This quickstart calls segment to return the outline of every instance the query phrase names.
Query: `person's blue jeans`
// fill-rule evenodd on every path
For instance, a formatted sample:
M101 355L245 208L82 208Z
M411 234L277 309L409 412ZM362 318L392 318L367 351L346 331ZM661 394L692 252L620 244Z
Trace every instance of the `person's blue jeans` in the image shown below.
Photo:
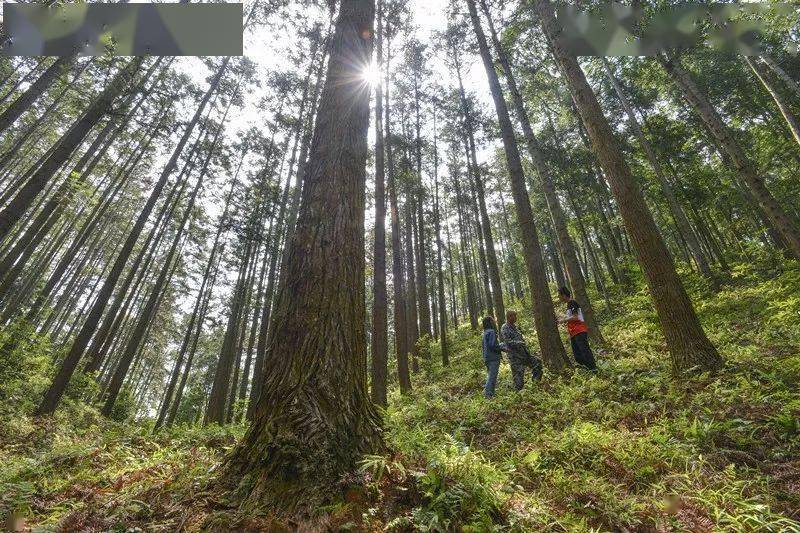
M485 364L488 372L487 379L484 390L484 394L486 398L491 398L494 396L500 364L500 360L495 361L486 361Z

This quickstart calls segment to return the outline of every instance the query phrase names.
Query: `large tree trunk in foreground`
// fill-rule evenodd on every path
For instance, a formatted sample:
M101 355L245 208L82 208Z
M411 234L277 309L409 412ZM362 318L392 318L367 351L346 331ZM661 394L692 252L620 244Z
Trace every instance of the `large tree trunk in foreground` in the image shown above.
M343 0L340 4L328 70L304 182L297 227L288 246L286 282L280 290L273 315L277 333L268 347L264 384L250 429L224 465L223 481L234 486L249 500L290 512L300 506L313 506L332 497L332 489L363 455L382 448L380 418L369 399L366 376L364 222L369 93L359 73L370 63L375 0Z
M699 89L689 73L681 66L679 58L667 59L659 56L659 61L681 90L686 99L701 118L720 146L728 156L740 178L753 193L772 224L786 244L788 252L796 259L800 259L800 230L796 224L784 210L766 186L764 178L757 169L735 137L734 133L723 121L706 96Z
M619 147L609 124L575 57L569 55L561 41L560 32L550 0L533 0L555 57L565 76L574 101L591 140L594 152L605 172L649 287L671 356L674 370L683 371L697 366L704 369L715 369L721 367L722 359L704 333L683 285L675 270L672 258L664 243Z
M561 371L568 365L569 361L560 338L554 313L553 304L546 277L546 272L537 230L535 225L529 197L525 184L524 174L511 120L498 78L494 68L488 45L479 20L474 0L467 0L470 15L484 65L489 81L503 141L523 248L533 299L533 312L537 336L544 361L552 371Z

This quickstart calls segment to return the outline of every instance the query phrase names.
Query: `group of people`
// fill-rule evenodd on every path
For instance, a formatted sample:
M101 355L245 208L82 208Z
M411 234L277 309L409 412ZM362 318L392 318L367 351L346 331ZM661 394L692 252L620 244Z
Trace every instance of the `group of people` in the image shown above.
M487 369L487 378L484 390L485 398L493 398L495 392L502 352L506 352L511 369L514 387L519 392L524 386L524 376L526 369L531 368L533 380L540 380L542 376L542 363L539 357L531 353L521 333L516 325L517 313L511 310L506 313L506 320L501 328L499 340L493 316L486 316L483 320L483 334L482 341L483 359ZM588 340L588 329L579 303L572 299L569 289L561 287L558 292L560 301L566 304L565 316L558 321L566 325L574 358L578 365L592 371L597 369L595 359Z

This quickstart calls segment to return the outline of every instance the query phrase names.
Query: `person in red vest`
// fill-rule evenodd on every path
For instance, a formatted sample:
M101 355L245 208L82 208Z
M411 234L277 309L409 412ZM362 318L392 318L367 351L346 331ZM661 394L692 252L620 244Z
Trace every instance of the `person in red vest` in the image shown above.
M571 298L571 293L567 287L561 287L558 292L560 301L567 304L566 315L560 322L566 324L574 357L577 364L592 371L597 371L595 359L588 340L588 327L584 320L583 314L579 303Z

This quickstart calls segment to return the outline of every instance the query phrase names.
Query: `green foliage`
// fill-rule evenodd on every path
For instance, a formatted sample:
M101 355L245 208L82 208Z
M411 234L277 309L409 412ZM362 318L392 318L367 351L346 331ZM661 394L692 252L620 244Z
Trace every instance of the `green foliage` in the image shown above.
M545 531L682 530L800 531L797 512L800 507L795 481L800 468L800 404L796 392L800 376L800 333L790 320L799 313L800 273L791 265L776 265L765 259L746 268L735 266L727 284L714 295L705 283L687 272L687 284L707 332L727 361L719 374L673 379L654 313L639 273L631 270L632 286L614 293L613 315L599 311L609 345L600 357L601 371L598 375L577 371L563 378L546 373L541 383L528 383L520 394L512 390L509 366L502 365L497 398L487 402L480 393L486 373L480 355L479 334L464 326L448 332L451 366L441 367L439 345L433 340L421 341L423 371L413 376L414 391L406 397L393 389L385 416L386 454L363 456L343 498L317 510L311 529L423 531ZM174 426L152 434L151 423L130 421L127 391L120 396L116 421L103 418L81 399L97 393L94 385L79 380L71 383L70 397L52 419L37 421L21 415L3 417L0 438L0 515L15 509L45 528L67 523L74 530L96 527L105 530L140 528L177 529L181 523L201 524L271 530L277 527L252 509L241 510L224 495L209 496L217 466L244 431L244 426ZM522 301L512 303L520 312L521 330L535 344L530 312ZM180 418L192 422L203 393L187 391L188 407Z

